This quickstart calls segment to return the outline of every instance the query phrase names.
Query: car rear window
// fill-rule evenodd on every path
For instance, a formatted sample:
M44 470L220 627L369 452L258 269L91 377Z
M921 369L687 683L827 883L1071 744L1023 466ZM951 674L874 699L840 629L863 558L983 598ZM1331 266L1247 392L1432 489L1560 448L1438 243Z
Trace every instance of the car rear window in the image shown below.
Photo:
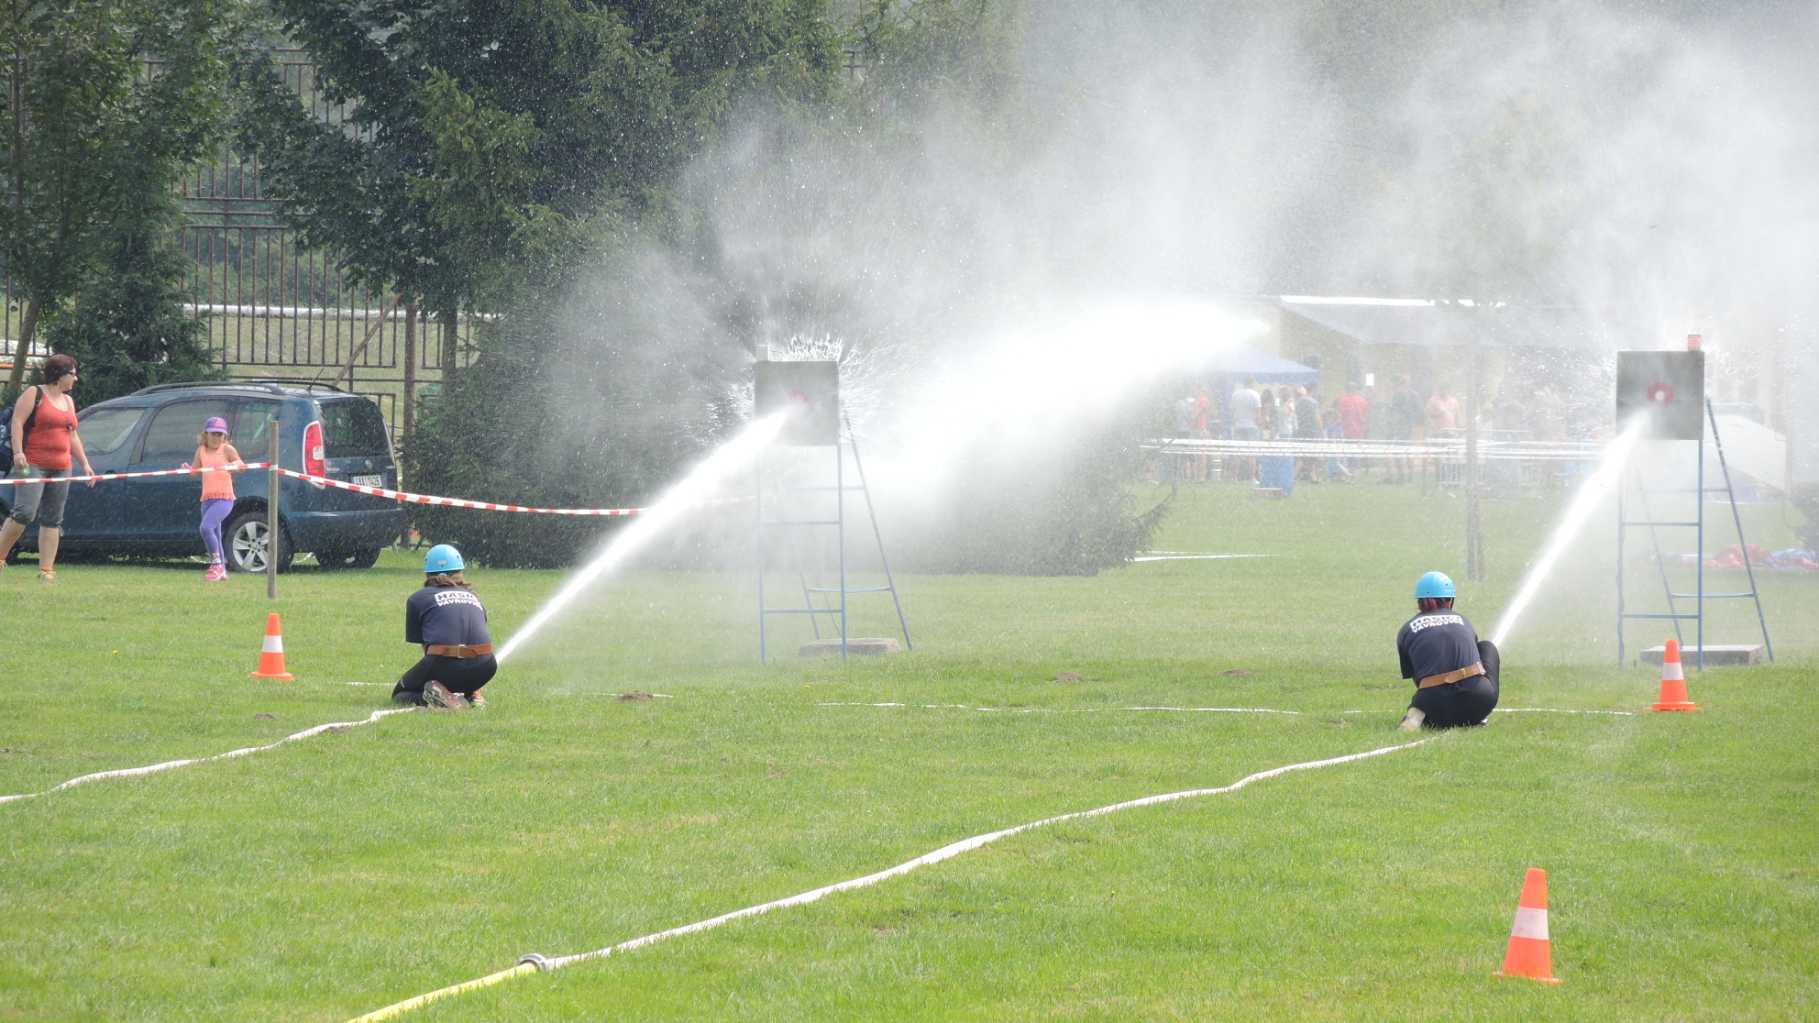
M239 403L231 420L233 432L230 439L244 458L262 460L269 456L268 425L270 420L279 416L281 407L278 401L250 400Z
M324 457L330 459L352 457L390 456L390 440L384 418L376 405L367 399L354 398L334 401L324 401L320 404L324 435Z

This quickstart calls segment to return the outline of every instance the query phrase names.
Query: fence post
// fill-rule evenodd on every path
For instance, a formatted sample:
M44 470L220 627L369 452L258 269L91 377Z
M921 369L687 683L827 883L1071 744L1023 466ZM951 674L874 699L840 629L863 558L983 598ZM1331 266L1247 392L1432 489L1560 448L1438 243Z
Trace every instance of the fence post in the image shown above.
M279 509L280 475L278 471L280 452L279 432L281 424L277 418L268 418L268 530L266 560L267 590L268 599L276 600L276 587L278 548L280 540Z
M1464 477L1466 496L1466 564L1468 581L1483 581L1487 575L1484 559L1481 518L1479 465L1480 443L1479 424L1481 379L1480 374L1481 357L1476 333L1472 333L1468 343L1468 379L1465 404L1466 437Z
M411 436L414 424L414 396L416 385L417 354L416 333L418 310L414 296L406 300L406 312L404 324L404 372L400 438L407 441Z

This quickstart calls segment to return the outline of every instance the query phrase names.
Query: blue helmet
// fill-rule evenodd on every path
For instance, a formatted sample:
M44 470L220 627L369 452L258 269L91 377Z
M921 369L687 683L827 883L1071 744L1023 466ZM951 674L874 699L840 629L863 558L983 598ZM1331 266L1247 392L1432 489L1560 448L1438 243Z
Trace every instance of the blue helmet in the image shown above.
M435 574L460 571L464 569L464 563L461 554L454 546L447 544L439 544L432 547L427 553L424 564L424 574Z
M1418 599L1425 598L1453 598L1457 596L1453 581L1446 574L1436 571L1429 571L1418 578L1413 595Z

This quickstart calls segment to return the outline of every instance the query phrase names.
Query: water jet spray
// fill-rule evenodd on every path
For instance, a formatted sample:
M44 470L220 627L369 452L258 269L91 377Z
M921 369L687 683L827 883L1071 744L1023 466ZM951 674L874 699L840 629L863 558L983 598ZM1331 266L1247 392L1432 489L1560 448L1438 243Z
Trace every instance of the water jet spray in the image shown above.
M709 497L734 473L752 463L785 426L786 415L777 413L757 418L700 463L620 532L525 623L498 652L495 659L502 663L605 574L624 564L628 559L677 522L690 509Z

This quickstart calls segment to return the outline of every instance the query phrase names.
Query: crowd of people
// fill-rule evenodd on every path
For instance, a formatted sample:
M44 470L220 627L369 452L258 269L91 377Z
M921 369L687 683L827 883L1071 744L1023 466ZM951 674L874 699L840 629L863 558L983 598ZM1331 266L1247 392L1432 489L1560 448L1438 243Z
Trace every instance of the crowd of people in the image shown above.
M1363 439L1371 436L1372 400L1366 388L1352 382L1341 396L1323 406L1317 393L1317 385L1261 385L1249 378L1232 390L1224 402L1216 402L1205 384L1172 405L1176 437L1204 439L1221 438L1243 441L1286 439L1311 440L1325 438ZM1342 458L1299 458L1295 470L1297 478L1310 481L1351 479L1353 471ZM1221 474L1226 479L1256 479L1260 471L1257 458L1227 458ZM1212 478L1210 459L1205 454L1190 455L1178 478L1201 480ZM1410 435L1399 425L1391 435L1399 439ZM1391 406L1391 419L1395 418L1400 406Z
M1462 436L1466 426L1463 402L1442 380L1422 395L1408 374L1400 374L1386 390L1351 380L1337 397L1324 401L1316 384L1259 384L1255 378L1244 379L1224 395L1203 383L1169 404L1172 437L1193 439L1266 440L1371 440L1409 442ZM1214 479L1257 481L1261 474L1259 459L1248 455L1227 456L1216 466L1209 454L1198 453L1161 459L1156 478L1192 481ZM1503 435L1555 439L1540 423L1561 421L1560 415L1522 415L1522 405L1498 399L1485 409L1479 425ZM1297 457L1293 472L1296 480L1348 482L1365 473L1366 465L1338 457ZM1413 482L1420 467L1411 457L1389 457L1374 462L1377 477L1387 483ZM1545 391L1534 396L1530 413L1558 408Z

